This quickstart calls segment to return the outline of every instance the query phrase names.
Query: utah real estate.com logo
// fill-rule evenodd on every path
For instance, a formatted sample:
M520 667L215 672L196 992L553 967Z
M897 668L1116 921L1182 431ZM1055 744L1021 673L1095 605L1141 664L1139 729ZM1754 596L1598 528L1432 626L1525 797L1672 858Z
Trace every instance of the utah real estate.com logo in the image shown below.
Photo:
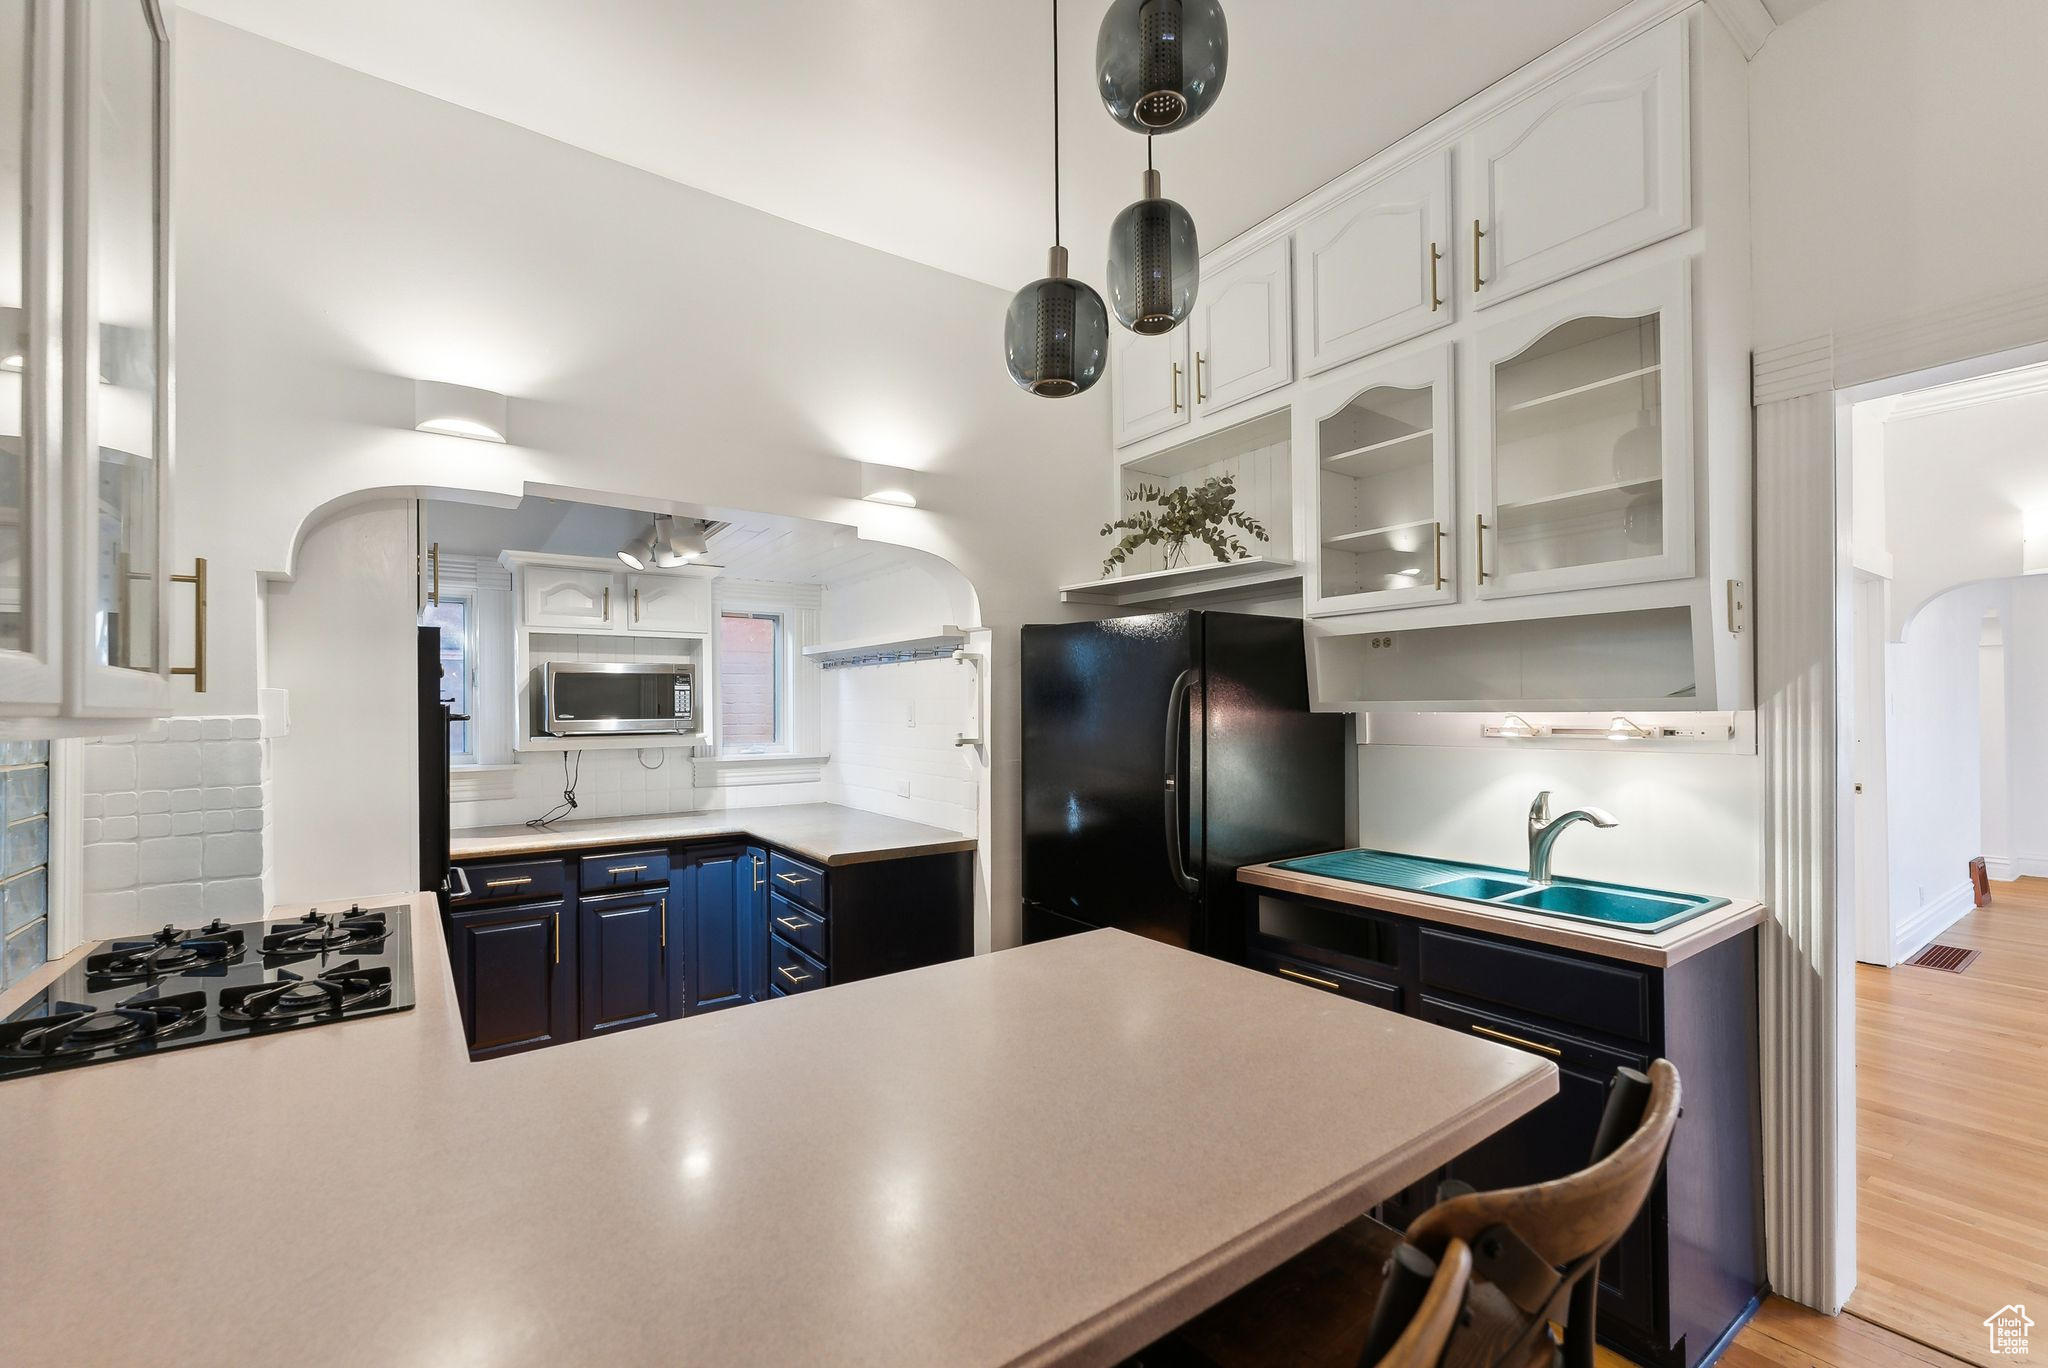
M1990 1353L2010 1355L2028 1355L2028 1332L2035 1322L2027 1316L2024 1305L2013 1304L2002 1308L1983 1322L1988 1332L1988 1345Z

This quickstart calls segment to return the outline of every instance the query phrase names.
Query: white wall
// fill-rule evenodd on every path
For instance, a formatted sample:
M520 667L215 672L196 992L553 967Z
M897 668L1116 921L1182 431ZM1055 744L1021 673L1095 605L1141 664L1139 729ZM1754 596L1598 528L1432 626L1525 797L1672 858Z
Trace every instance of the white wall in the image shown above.
M2006 876L2048 876L2048 577L2032 576L2013 582L2004 618L2006 757L2009 867Z
M1527 868L1527 812L1537 791L1553 789L1553 813L1588 804L1605 808L1622 823L1617 830L1576 829L1561 838L1554 857L1555 874L1734 897L1755 897L1762 888L1758 811L1762 777L1754 756L1535 750L1502 745L1501 750L1371 745L1359 747L1359 842L1366 846L1515 868Z
M2010 878L2012 844L2011 837L2009 754L2011 745L2007 726L2005 624L2002 617L1986 617L1981 624L1978 663L1981 839L1979 845L1991 878ZM2011 601L2009 595L2002 614L2011 615Z
M313 510L366 489L474 489L509 496L535 485L618 493L710 511L747 509L853 525L865 536L915 545L957 565L974 585L982 623L995 628L999 697L1014 700L1015 626L1065 617L1053 589L1092 570L1107 437L1106 390L1059 404L1028 398L1007 381L999 347L1005 293L780 221L185 13L180 18L177 94L180 484L174 554L212 559L215 693L197 704L207 711L253 711L260 667L257 575L291 568L295 538ZM367 720L347 738L363 773L333 776L304 813L280 812L279 889L317 896L354 891L364 866L325 859L283 828L373 806L412 772L410 709ZM511 447L411 432L412 377L476 384L511 394ZM899 510L858 501L858 458L922 469L921 509ZM995 740L997 840L1016 830L1014 701ZM330 633L326 664L340 682L368 655ZM995 899L1000 944L1013 929L1014 889ZM296 698L294 742L321 722Z
M2031 0L1833 0L1776 31L1750 68L1755 342L1763 349L2005 292L2048 286L2048 258L2029 246L2030 227L2048 220L2048 179L2032 173L2048 135L2048 84L2041 80L2041 54L2048 49L2048 7Z

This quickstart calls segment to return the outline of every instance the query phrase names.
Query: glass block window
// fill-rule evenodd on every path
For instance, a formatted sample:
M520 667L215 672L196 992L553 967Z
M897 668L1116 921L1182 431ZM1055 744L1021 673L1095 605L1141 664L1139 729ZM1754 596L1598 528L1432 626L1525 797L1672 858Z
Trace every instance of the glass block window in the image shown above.
M0 987L9 986L46 961L48 948L48 805L49 795L48 742L0 742L0 901L0 932L4 932L4 955L0 955Z

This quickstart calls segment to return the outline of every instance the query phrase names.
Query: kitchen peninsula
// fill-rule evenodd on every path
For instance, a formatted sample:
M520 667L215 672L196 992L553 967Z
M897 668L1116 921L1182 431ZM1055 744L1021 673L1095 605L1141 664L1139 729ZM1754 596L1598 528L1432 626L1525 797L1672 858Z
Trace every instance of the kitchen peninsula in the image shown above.
M0 1098L0 1146L17 1181L0 1188L0 1281L33 1290L9 1311L7 1361L22 1368L124 1359L141 1343L163 1361L387 1362L1111 1363L1555 1095L1558 1070L1530 1054L1303 991L1260 974L1108 930L483 1065L467 1061L432 897L409 899L419 1002L415 1010L10 1082ZM315 1185L346 1194L333 1213L300 1221L291 1197ZM308 1314L299 1288L333 1290L333 1314Z

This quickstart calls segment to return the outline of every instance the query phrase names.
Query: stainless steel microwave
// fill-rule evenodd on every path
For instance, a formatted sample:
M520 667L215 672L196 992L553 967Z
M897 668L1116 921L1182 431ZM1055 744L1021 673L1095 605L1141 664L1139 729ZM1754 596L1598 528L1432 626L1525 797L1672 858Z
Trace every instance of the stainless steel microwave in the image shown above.
M540 668L540 730L555 736L695 733L696 729L694 666L686 664L549 662Z

